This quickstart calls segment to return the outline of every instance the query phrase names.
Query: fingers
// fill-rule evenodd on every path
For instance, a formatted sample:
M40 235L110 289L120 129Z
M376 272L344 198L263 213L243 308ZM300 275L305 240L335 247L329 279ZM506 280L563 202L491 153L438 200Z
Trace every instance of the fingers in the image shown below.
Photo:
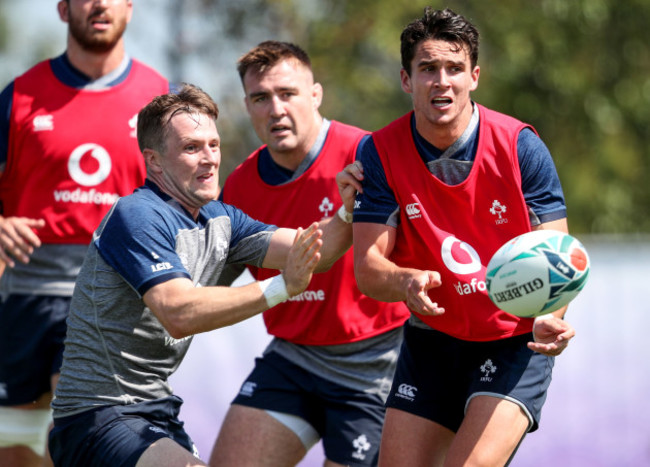
M297 295L306 289L311 279L314 270L320 260L321 255L319 251L322 245L322 232L318 227L318 223L314 223L306 229L298 228L295 235L293 244L289 252L286 265L283 274L288 293L291 296Z
M528 342L528 348L536 352L549 356L556 356L561 354L567 347L570 341L575 335L575 330L568 322L556 317L551 317L548 319L536 320L533 326L533 332L534 342Z
M529 342L527 345L530 350L540 353L547 356L552 356L554 357L559 355L565 350L568 345L568 341L559 341L551 343Z
M361 162L357 160L347 166L344 170L345 171L354 177L355 180L359 180L360 181L364 179L363 171L363 167Z
M361 181L364 179L361 162L355 161L354 163L350 164L337 174L336 179L340 191L348 190L356 192L363 192Z
M35 247L41 247L41 241L34 231L45 226L45 221L41 219L17 218L4 218L0 224L0 259L5 262L11 267L15 266L13 258L23 263L29 263L29 257L33 252Z
M437 287L441 285L441 281L439 273L432 271L422 271L421 273L413 277L407 287L406 297L406 303L409 309L416 312L427 315L436 316L443 314L446 310L436 302L433 302L429 296L428 290Z

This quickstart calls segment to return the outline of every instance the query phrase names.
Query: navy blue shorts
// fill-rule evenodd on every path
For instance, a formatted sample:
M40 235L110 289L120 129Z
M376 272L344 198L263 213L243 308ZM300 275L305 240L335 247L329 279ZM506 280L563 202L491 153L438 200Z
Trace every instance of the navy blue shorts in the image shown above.
M433 421L456 432L463 421L467 404L475 395L493 395L510 399L519 403L533 420L529 431L535 431L538 427L541 411L550 382L554 359L527 349L527 342L532 341L531 333L496 341L478 342L459 340L432 329L421 329L407 324L391 391L386 405Z
M22 295L10 295L0 303L0 406L10 406L30 403L51 390L51 376L59 372L62 363L63 347L66 331L66 321L71 299L67 297Z
M75 415L54 419L54 427L49 436L49 448L52 459L57 467L68 467L89 466L98 467L135 466L139 458L150 445L162 438L170 438L198 457L198 453L191 439L184 429L183 423L177 419L183 400L176 396L171 396L163 399L128 405L105 406Z
M255 367L244 383L238 396L234 399L233 403L260 409L285 413L297 416L308 422L320 434L327 459L344 465L357 466L377 465L378 454L385 411L384 403L378 395L353 390L332 382L307 371L274 352L270 352L261 358L257 358Z

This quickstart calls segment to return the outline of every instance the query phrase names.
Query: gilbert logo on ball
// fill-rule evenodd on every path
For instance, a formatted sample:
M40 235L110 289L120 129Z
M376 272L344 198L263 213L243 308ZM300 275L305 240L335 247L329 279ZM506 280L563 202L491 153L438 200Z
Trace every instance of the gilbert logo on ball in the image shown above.
M563 232L551 230L539 230L520 235L510 240L497 250L488 264L486 272L486 283L489 297L497 307L508 313L522 317L534 317L552 312L564 306L574 299L583 288L589 275L590 263L586 249L576 238Z

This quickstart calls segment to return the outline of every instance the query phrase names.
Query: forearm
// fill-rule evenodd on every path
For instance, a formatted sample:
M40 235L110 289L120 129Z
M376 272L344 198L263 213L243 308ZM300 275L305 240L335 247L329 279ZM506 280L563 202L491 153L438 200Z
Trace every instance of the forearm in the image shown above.
M355 258L355 276L358 286L362 293L377 300L385 302L396 302L406 300L407 296L408 285L416 274L421 273L421 271L410 268L405 268L399 267L389 260L382 257L373 257L367 254L366 256Z
M167 330L171 336L177 339L235 324L262 312L269 308L267 302L258 281L241 287L194 287L189 280L184 284L177 284L172 288L159 291L157 287L146 293L144 297L145 302Z

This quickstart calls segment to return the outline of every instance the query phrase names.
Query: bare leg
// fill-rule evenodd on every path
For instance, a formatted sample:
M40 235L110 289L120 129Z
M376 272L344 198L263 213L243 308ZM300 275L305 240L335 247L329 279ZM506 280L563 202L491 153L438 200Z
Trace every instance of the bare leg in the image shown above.
M382 436L379 459L379 466L389 467L400 466L419 467L442 466L448 449L455 434L450 430L434 422L418 416L392 408L388 408L386 414Z
M137 462L136 467L149 467L172 466L195 467L208 465L195 457L191 453L174 441L168 438L162 438L155 442L145 451Z
M464 420L448 452L446 462L446 466L471 466L478 465L501 466L506 465L528 428L529 420L520 407L513 402L500 398L488 396L477 396L471 400Z
M231 467L295 466L306 454L306 450L301 441L296 434L263 410L232 404L221 428L210 458L210 466Z

